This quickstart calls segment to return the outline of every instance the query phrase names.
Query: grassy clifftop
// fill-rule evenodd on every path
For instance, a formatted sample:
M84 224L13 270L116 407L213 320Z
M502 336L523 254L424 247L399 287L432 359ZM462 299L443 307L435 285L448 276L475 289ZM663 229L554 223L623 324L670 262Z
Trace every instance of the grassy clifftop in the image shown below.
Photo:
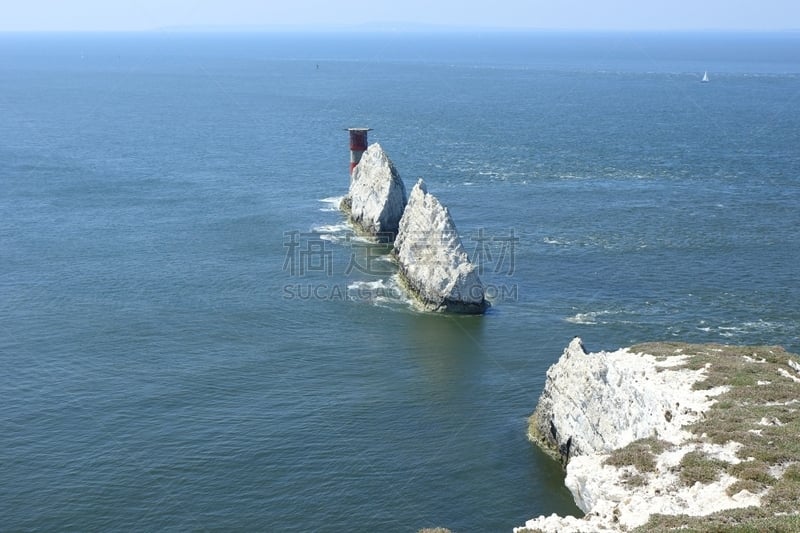
M728 490L731 495L743 490L761 495L761 506L724 511L701 517L655 515L636 532L688 531L717 532L793 532L800 531L800 393L800 359L778 346L740 347L721 345L695 345L676 343L649 343L631 347L631 351L648 353L662 358L679 354L690 355L685 364L690 369L706 368L706 379L695 384L695 389L708 389L719 386L728 386L728 391L720 395L702 419L688 428L696 442L717 444L740 443L737 455L741 462L734 464L706 457L701 453L686 454L679 465L679 481L687 486L712 482L725 473L738 479ZM632 477L632 484L643 481L653 457L669 447L663 443L635 442L608 458L613 464L636 464L642 478Z
M538 517L515 532L572 532L602 530L644 533L673 531L706 532L800 532L800 358L776 346L742 347L712 344L648 343L611 353L562 356L564 367L552 375L551 389L560 391L557 398L544 394L530 420L529 437L567 466L567 486L589 508L585 517ZM572 458L555 435L544 434L549 420L551 433L571 419L582 421L568 431L622 430L635 426L642 437L610 452L592 452ZM553 418L553 401L573 406ZM662 411L666 425L650 411L670 406ZM631 394L630 403L617 401L620 393ZM691 400L698 397L711 399L701 406ZM601 414L622 424L604 424ZM692 376L688 389L682 377ZM607 395L603 388L618 389ZM604 357L595 365L594 357Z

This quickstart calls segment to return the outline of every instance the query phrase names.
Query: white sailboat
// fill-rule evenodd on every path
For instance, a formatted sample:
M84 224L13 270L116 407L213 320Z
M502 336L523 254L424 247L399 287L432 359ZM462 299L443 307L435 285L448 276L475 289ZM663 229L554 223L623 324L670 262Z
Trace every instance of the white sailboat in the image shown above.
M705 71L703 76L701 80L702 83L707 83L709 82L708 73L709 72Z

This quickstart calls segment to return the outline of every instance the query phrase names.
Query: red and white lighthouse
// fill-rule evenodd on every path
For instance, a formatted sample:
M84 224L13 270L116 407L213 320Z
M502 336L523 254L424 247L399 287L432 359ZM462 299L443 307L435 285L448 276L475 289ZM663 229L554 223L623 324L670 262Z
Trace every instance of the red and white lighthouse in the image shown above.
M371 130L371 128L348 128L349 133L350 151L350 174L352 177L353 170L359 162L368 145L367 132Z

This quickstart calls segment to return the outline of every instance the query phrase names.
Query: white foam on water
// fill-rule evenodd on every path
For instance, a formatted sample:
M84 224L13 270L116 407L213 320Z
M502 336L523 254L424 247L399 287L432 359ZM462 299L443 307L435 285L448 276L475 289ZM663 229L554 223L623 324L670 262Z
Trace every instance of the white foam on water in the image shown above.
M365 236L359 235L351 232L349 239L350 243L351 242L366 244L375 244L375 242L372 238Z
M704 327L697 328L705 332L715 333L721 337L730 338L757 334L761 335L769 333L781 332L787 328L786 324L780 322L760 319L752 321L746 321L738 324L716 325L706 325L704 320L703 322Z
M348 225L343 223L338 224L314 226L312 229L313 232L330 234L346 232L353 232Z
M565 321L573 324L592 325L597 324L594 313L578 313L574 315L565 319Z
M396 274L388 278L369 281L363 280L358 280L351 282L348 286L348 295L352 300L365 302L378 307L388 308L394 310L408 310L417 311L415 305L415 301L404 289L400 283L399 279Z
M319 211L326 212L336 212L340 211L340 206L342 199L343 201L344 196L338 196L334 197L330 197L317 200L325 205L319 209Z
M340 223L336 224L325 224L312 227L311 231L320 234L319 239L335 243L356 240L355 234L351 227L344 223Z
M374 281L354 281L347 286L348 290L362 290L375 291L384 289L388 288L385 280L376 280Z
M619 313L609 310L602 310L600 311L595 311L583 313L577 313L571 317L567 317L565 321L573 324L594 325L601 323L608 323L600 319L600 317L605 317L617 314Z

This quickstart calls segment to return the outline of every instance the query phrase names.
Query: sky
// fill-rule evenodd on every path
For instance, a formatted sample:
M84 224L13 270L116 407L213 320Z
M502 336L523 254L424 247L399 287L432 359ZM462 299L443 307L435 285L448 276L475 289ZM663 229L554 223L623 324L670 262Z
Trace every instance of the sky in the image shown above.
M140 31L185 28L207 29L217 27L229 29L347 29L379 23L381 28L406 27L417 25L509 29L658 31L671 30L759 30L764 31L800 29L800 1L796 0L360 0L24 0L0 0L0 31Z

